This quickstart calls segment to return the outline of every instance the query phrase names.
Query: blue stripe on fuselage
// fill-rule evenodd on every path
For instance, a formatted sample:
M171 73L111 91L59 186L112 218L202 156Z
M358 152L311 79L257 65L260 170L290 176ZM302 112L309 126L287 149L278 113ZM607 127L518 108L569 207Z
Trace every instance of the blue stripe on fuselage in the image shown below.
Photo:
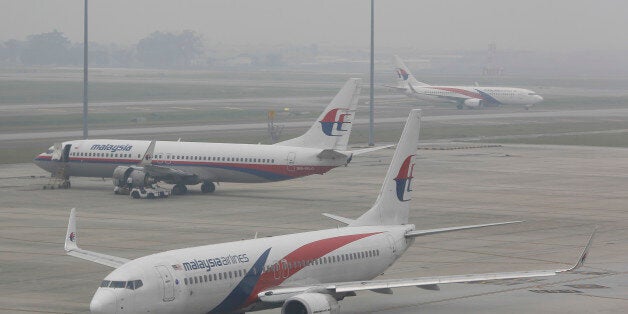
M230 313L243 306L244 303L253 291L262 273L263 267L265 264L271 249L269 247L258 259L253 266L247 273L245 276L225 299L216 307L208 313Z

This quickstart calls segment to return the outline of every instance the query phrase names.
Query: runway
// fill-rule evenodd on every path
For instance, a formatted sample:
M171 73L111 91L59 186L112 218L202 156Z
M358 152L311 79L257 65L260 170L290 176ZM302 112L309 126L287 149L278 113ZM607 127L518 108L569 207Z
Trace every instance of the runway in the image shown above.
M507 145L461 150L420 150L414 175L410 221L422 229L517 220L526 220L520 224L422 237L381 278L394 278L564 268L575 262L594 226L600 227L586 264L578 273L543 279L499 281L465 284L442 285L440 291L429 291L415 288L397 289L393 295L382 295L367 291L341 301L342 313L617 313L628 309L628 219L626 187L628 183L628 149L572 146ZM325 212L353 218L367 210L375 199L393 151L385 150L364 157L356 157L348 167L335 169L323 176L313 176L291 181L263 184L221 184L214 195L204 195L194 186L190 195L162 200L135 200L113 194L110 180L73 178L71 190L42 190L41 186L47 182L46 174L31 164L0 165L0 274L0 313L87 313L90 299L100 282L112 269L64 255L63 242L70 208L77 207L80 244L83 248L131 259L168 249L252 238L257 232L259 237L336 227L338 223L321 216ZM259 313L279 313L275 310Z
M516 119L539 118L573 118L628 117L628 108L622 109L600 109L578 110L545 111L498 113L487 113L469 114L468 111L463 114L424 116L421 121L430 122L449 122ZM229 124L209 125L167 126L153 127L94 129L90 130L90 137L107 137L132 134L134 135L169 134L193 132L248 130L267 130L267 123L231 123ZM82 137L82 130L70 131L30 132L0 134L0 141L28 140L57 138L74 139ZM386 117L375 119L376 124L393 123L403 123L407 117ZM299 121L280 123L287 128L304 128L311 125L313 121ZM369 123L368 119L358 118L353 123L359 125L365 125ZM360 109L363 115L367 110Z

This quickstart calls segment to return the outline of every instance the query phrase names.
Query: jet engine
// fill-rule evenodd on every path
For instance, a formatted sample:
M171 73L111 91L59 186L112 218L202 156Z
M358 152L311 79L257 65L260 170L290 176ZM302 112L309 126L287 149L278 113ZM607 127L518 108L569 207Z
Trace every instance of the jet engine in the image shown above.
M333 297L331 295L318 293L303 293L294 296L285 301L282 307L281 314L294 314L298 313L311 314L315 313L319 314L330 314L339 313L339 305L337 300Z
M129 178L131 178L133 187L141 187L149 185L154 181L151 177L140 168L123 166L119 166L114 169L113 176L113 182L115 186L122 187L127 187L127 183Z
M482 106L482 100L480 99L472 98L464 100L464 104L465 106L471 108L478 108Z

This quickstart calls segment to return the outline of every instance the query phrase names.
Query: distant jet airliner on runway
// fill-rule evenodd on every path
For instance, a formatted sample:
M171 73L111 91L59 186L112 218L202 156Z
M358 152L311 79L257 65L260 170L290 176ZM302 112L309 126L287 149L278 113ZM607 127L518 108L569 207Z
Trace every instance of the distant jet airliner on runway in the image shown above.
M65 188L69 187L71 176L112 178L117 186L131 185L138 187L159 181L175 184L173 190L174 194L184 194L187 190L186 186L202 183L201 190L206 193L215 191L215 182L236 182L249 183L279 181L297 178L314 174L323 174L336 167L349 164L353 156L375 150L383 147L370 148L356 151L347 151L347 147L360 91L360 79L350 79L335 97L316 121L306 133L299 137L271 145L165 141L93 139L68 141L55 145L35 158L34 163L54 176L64 179Z
M427 289L438 289L438 284L469 282L473 281L548 276L570 271L582 265L591 242L592 236L575 266L567 269L427 277L419 278L372 280L391 266L413 242L416 237L446 232L517 223L509 222L420 230L408 222L410 198L420 125L420 110L413 110L408 118L378 197L372 208L355 220L327 214L331 218L347 224L346 227L180 249L150 255L131 260L80 249L78 245L75 210L71 211L65 242L65 250L69 255L116 268L102 281L89 306L93 313L236 313L281 307L283 313L337 313L339 309L338 301L359 291L368 290L389 294L392 288L416 286Z
M490 87L468 86L439 86L431 85L418 81L398 56L394 56L395 62L395 72L397 76L397 85L388 87L399 91L410 97L426 101L452 102L457 104L458 109L468 108L495 107L501 105L523 105L527 109L544 100L541 96L530 90L526 89L510 87Z

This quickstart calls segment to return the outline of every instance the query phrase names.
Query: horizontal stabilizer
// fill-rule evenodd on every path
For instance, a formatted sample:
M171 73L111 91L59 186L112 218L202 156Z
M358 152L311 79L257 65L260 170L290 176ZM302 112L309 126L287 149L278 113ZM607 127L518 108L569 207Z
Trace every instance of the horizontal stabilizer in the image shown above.
M433 229L421 230L410 231L405 234L405 238L410 238L415 237L435 234L448 232L464 230L494 226L505 225L509 224L520 223L524 221L512 221L510 222L506 222L486 224L476 225L463 226L444 228Z
M355 221L352 219L346 218L339 216L327 213L323 213L324 216L337 221L347 224L350 224Z
M375 151L392 147L396 146L394 145L396 144L391 144L389 145L379 146L375 147L371 147L363 149L356 150L352 151L353 156L361 155L364 154Z
M78 246L78 236L76 228L76 223L75 208L72 208L68 224L65 241L65 250L68 255L90 261L100 264L108 266L113 268L117 268L130 261L130 260L123 258L108 255L90 251L81 249Z
M318 158L323 159L329 159L333 160L340 159L347 159L351 156L339 152L333 149L323 149L317 156Z

